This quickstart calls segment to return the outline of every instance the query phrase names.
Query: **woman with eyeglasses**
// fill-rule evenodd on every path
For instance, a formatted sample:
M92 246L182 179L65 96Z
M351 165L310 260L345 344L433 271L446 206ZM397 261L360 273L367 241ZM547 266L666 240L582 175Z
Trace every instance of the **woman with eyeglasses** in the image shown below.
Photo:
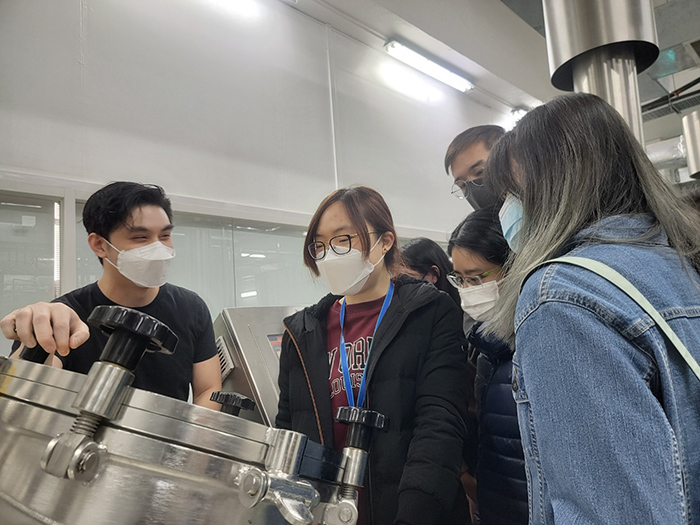
M454 270L448 276L450 283L459 291L463 311L476 321L468 334L470 362L476 363L475 396L478 426L478 438L475 467L477 511L480 525L528 524L528 500L525 467L518 425L516 404L511 393L513 348L501 340L484 334L485 323L494 318L504 266L511 252L501 230L497 207L491 206L471 213L453 232L448 244L448 252L452 258ZM474 451L465 451L465 458L472 456Z
M307 231L304 262L313 274L322 277L332 292L315 305L286 318L280 361L278 427L302 432L315 441L340 451L345 445L346 427L333 419L338 407L359 406L381 413L389 419L387 431L374 430L369 451L369 462L359 503L360 521L369 524L469 524L469 510L459 479L462 444L466 434L466 358L462 345L461 316L449 297L434 287L401 274L401 260L391 213L379 192L363 186L337 190L323 200L313 216Z

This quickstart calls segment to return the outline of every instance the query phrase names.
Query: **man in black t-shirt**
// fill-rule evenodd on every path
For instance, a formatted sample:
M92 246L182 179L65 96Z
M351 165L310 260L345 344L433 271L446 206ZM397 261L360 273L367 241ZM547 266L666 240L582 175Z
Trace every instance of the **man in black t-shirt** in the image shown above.
M46 364L85 374L99 357L107 338L97 329L88 327L85 323L92 310L98 305L119 305L139 310L163 322L177 334L179 340L174 355L146 353L136 368L133 386L186 401L191 384L194 403L218 410L220 405L209 400L211 393L221 389L221 378L211 319L204 301L195 293L166 282L168 266L175 255L171 239L172 215L170 202L161 187L128 182L114 182L99 190L87 200L83 213L83 223L88 233L88 243L103 265L103 275L97 282L59 297L53 303L37 303L14 311L0 321L0 327L6 337L32 347L38 343L49 355Z

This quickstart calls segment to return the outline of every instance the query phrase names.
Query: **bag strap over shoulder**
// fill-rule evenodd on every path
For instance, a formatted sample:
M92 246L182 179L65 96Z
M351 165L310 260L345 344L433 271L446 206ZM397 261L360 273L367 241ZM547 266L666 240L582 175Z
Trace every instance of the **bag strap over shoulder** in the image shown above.
M566 256L548 260L537 266L539 267L552 263L564 263L582 267L604 278L616 286L638 304L654 321L678 351L696 376L700 379L700 366L665 320L643 294L623 276L615 270L601 262L581 257Z

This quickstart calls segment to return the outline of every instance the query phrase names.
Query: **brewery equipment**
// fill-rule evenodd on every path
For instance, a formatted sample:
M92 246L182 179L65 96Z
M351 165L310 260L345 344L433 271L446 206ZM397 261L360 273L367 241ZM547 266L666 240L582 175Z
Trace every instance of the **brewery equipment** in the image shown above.
M341 416L351 427L347 435L356 437L342 453L323 447L299 433L274 428L130 387L132 372L144 350L172 352L176 339L165 325L137 311L119 307L97 307L89 322L112 334L100 359L87 376L19 359L0 358L0 514L3 524L229 524L354 524L357 518L356 487L362 484L367 453L367 433L387 425L381 415L363 411ZM245 402L234 401L244 408L253 408Z
M301 309L301 307L256 307L226 308L215 318L214 327L217 347L222 368L223 390L236 392L244 395L255 402L255 410L241 413L241 417L270 426L274 424L279 398L278 378L279 372L279 356L284 328L282 323L283 319Z

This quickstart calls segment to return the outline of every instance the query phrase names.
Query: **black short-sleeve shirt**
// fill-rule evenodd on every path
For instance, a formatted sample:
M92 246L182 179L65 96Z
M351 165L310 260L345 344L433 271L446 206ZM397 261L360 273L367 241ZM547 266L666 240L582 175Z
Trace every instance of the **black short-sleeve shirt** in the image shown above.
M134 309L149 315L164 323L174 331L179 340L173 355L146 352L135 371L134 387L187 401L189 394L189 386L192 381L193 364L207 360L217 354L211 317L204 301L195 293L180 287L167 283L161 287L157 296L150 304ZM87 342L75 349L66 357L59 356L63 363L63 369L87 374L93 363L98 360L107 340L106 336L98 329L90 326L90 337ZM96 282L59 297L54 301L64 303L76 311L80 318L85 322L94 308L101 305L116 305L102 293Z

